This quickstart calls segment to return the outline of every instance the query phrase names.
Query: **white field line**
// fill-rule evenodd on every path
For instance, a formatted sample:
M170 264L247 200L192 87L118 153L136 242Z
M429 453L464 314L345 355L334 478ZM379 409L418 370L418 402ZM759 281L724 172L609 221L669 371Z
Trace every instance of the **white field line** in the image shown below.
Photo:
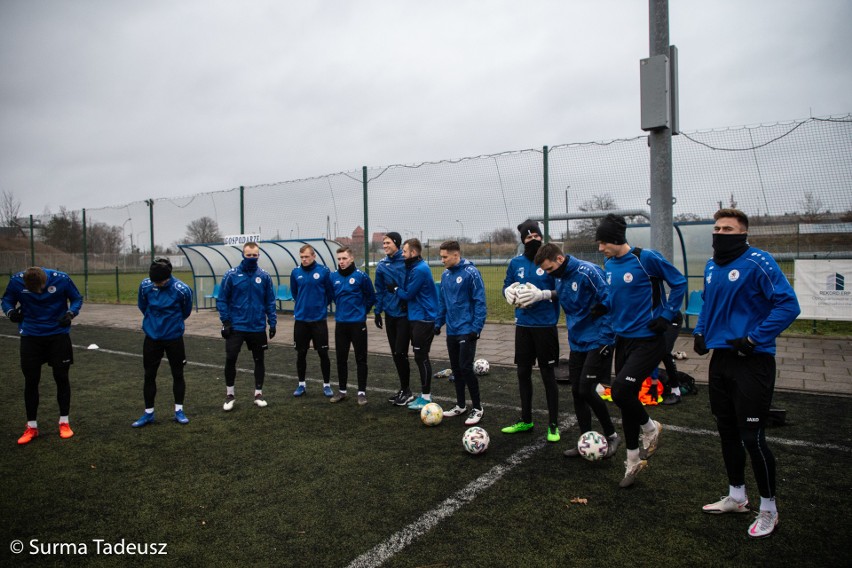
M347 568L363 568L376 567L386 562L461 508L474 500L478 495L491 487L519 465L531 457L533 453L545 447L547 443L540 439L535 442L520 449L506 459L505 464L498 464L443 501L439 505L423 514L420 518L393 534L386 540L356 558L349 564ZM560 424L560 428L569 429L574 421L572 417Z
M771 442L792 447L807 448L822 450L838 451L852 453L852 447L828 443L820 443L770 436L766 439ZM678 426L665 423L665 430L693 435L718 437L718 432L713 430ZM129 357L142 358L141 353L135 353L98 348L97 352ZM521 409L517 406L494 404L489 404L487 407L513 411L520 415ZM223 369L222 365L188 361L187 365L197 366L202 368ZM295 376L282 373L274 373L267 371L268 376L297 380ZM449 397L433 397L437 401L442 401L455 404L455 398ZM370 390L393 395L394 390L379 388L374 388ZM19 336L0 334L0 339L11 339L18 340ZM252 373L254 369L238 368L239 373ZM546 415L547 411L542 409L532 411L538 415ZM87 350L87 346L74 345L74 349ZM308 381L322 384L322 379L309 379ZM613 417L613 423L620 424L620 419ZM574 416L570 414L570 419L575 420Z

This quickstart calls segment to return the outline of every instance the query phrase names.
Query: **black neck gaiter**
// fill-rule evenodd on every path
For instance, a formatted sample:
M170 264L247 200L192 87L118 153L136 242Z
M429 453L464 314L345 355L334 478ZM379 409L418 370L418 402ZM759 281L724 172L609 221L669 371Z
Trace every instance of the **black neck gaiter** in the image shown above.
M542 245L542 241L536 239L532 239L524 244L524 250L523 255L532 262L534 259L537 252Z
M749 247L747 240L748 235L746 233L738 234L730 234L714 233L712 237L712 244L714 252L713 257L714 262L718 265L723 266L740 257Z
M346 277L352 274L355 270L355 264L353 263L348 267L344 269L339 267L338 271L342 276Z

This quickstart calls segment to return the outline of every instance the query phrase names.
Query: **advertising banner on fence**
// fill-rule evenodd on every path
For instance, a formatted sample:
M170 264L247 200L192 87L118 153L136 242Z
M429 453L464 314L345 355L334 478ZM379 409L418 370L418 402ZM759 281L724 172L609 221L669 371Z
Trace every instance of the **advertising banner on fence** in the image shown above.
M846 280L852 275L852 260L847 259L827 260L803 260L797 259L795 263L795 289L801 308L799 319L852 321L852 286L848 290L845 285Z

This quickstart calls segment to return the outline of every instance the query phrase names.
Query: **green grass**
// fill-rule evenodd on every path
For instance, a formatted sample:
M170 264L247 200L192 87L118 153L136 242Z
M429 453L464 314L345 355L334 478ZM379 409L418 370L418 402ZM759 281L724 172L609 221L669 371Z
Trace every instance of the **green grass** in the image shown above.
M41 382L40 437L26 447L15 446L25 419L14 327L0 320L0 401L0 444L5 445L0 472L7 485L0 498L2 565L143 565L149 558L93 556L93 540L168 543L169 556L153 559L160 564L200 566L343 566L420 518L496 467L510 471L389 560L386 566L519 566L684 565L761 565L771 558L773 566L842 565L851 531L846 516L851 505L849 468L852 461L852 416L847 399L780 393L775 404L787 409L788 425L769 430L779 466L780 533L769 539L752 543L744 533L752 516L708 516L698 508L726 491L726 483L717 439L705 431L714 429L704 389L678 406L652 408L653 417L674 428L665 432L660 452L632 490L618 490L623 457L595 464L562 458L562 452L579 433L568 427L560 444L542 445L514 466L512 456L544 438L543 389L535 382L536 429L530 434L503 436L498 428L518 418L515 370L497 367L481 382L486 413L482 424L493 437L484 456L468 456L461 448L462 422L451 418L435 428L422 427L416 414L383 401L397 384L390 358L370 356L369 405L361 409L352 401L329 405L316 381L309 382L309 396L294 400L294 350L274 342L267 358L266 409L250 406L250 373L239 372L235 411L223 413L222 341L187 337L187 413L192 423L183 427L171 421L171 380L165 363L160 370L156 424L137 430L129 426L142 412L142 358L104 350L140 354L142 335L127 331L75 325L71 337L75 345L99 344L101 351L76 350L72 376L72 424L77 436L61 441L56 432L56 401L48 367ZM16 538L25 541L90 543L88 557L21 555L12 558L7 543ZM446 381L436 381L434 392L445 408L453 391ZM561 386L562 419L571 419L570 388ZM318 377L317 357L309 357L309 377ZM572 497L588 498L588 505L570 504ZM251 366L244 351L238 365ZM750 483L750 497L757 504L756 489Z

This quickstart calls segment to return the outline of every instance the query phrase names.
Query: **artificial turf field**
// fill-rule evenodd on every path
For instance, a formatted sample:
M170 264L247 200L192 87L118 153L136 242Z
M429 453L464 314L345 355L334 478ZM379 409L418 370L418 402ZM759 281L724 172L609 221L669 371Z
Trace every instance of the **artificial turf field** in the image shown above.
M398 383L390 358L370 355L369 405L359 408L354 399L331 405L322 394L316 355L309 353L308 396L295 400L295 351L274 341L267 356L266 409L251 406L250 358L244 350L238 365L236 409L223 413L223 341L187 336L187 426L172 422L171 379L165 362L160 370L156 423L137 430L129 426L143 411L140 333L75 325L71 336L75 347L97 343L101 350L76 349L71 375L73 439L61 440L57 435L55 389L45 366L41 385L40 437L22 448L15 444L26 423L15 326L0 320L0 474L4 483L0 505L0 565L5 566L128 566L157 564L183 566L708 566L847 566L852 504L852 416L849 399L778 392L775 405L787 409L787 424L767 431L778 462L780 526L773 537L754 542L745 532L754 515L705 515L699 507L727 492L727 484L704 388L678 406L650 408L651 416L665 424L660 449L632 489L618 489L625 454L596 464L561 456L577 436L569 385L560 386L562 442L545 444L546 417L542 385L535 383L535 430L507 437L498 430L520 416L514 368L495 368L482 380L484 427L492 437L487 453L470 457L462 448L463 421L454 417L431 429L421 425L418 414L385 402ZM120 543L167 543L166 556L104 554L108 548ZM453 406L453 387L445 380L434 380L433 393L443 407ZM747 483L754 509L760 503L755 485ZM10 543L19 538L25 551L12 555ZM354 364L351 360L350 392L354 394ZM435 371L447 365L435 360Z

